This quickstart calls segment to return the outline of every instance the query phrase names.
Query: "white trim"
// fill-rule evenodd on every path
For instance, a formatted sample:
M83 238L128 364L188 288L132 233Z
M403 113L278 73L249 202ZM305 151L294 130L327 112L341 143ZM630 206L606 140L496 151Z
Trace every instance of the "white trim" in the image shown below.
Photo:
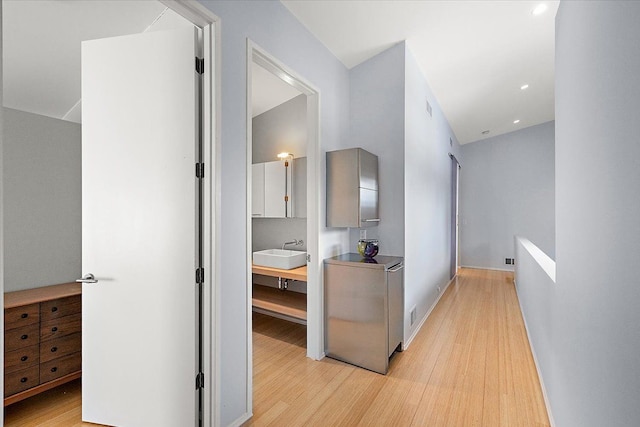
M462 268L474 269L485 270L490 270L508 272L514 272L514 269L507 269L488 267L472 266L464 265L463 265L459 267Z
M245 211L247 240L246 278L247 300L247 392L247 413L251 413L253 404L253 380L252 376L253 368L252 318L251 289L252 284L251 261L252 230L251 225L251 187L252 137L251 85L252 77L252 63L256 63L306 95L307 103L307 252L311 260L307 265L307 357L317 360L324 358L323 305L323 288L321 278L321 262L319 254L320 212L320 190L321 178L319 165L320 161L320 92L313 85L252 41L247 38L246 74L247 78L246 119L246 142L247 146L246 175L247 188L246 201L247 211Z
M246 305L247 317L246 346L247 350L246 357L247 361L246 372L246 413L252 416L253 402L253 348L252 333L253 329L252 316L252 224L252 153L252 101L253 51L251 39L247 38L246 45L246 116L246 148L247 152L246 159L246 207L247 211L245 212L246 224Z
M525 315L518 294L518 290L515 279L514 282L514 286L524 324L527 335L529 346L532 354L538 377L541 388L546 409L549 421L551 427L555 427L556 425L552 414L550 402L548 396L541 372L536 353L533 345Z
M254 415L251 413L244 413L238 418L229 424L228 427L238 427L242 425L252 417Z
M221 40L220 19L210 10L198 2L187 0L158 0L195 25L203 29L203 47L205 66L203 77L202 127L203 131L203 150L202 155L205 166L204 191L204 211L203 232L204 236L203 255L203 266L205 270L204 295L204 339L203 343L205 384L212 385L204 388L203 426L220 426L221 401L220 384L221 373L220 362L220 312L220 273L217 267L220 263L220 253L216 249L220 247L220 229L221 207L220 193L221 179L221 130L219 125L221 114Z
M417 335L428 318L448 288L451 283L455 281L457 277L457 272L456 275L447 283L442 291L424 316L420 321L409 338L402 346L403 351L406 350Z

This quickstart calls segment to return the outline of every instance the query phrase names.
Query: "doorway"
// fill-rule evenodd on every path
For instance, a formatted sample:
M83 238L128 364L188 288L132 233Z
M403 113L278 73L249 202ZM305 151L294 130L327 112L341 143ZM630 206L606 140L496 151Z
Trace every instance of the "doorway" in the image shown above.
M253 310L300 323L306 320L307 333L306 348L307 357L318 360L324 356L322 317L322 289L320 281L319 234L320 179L319 126L319 91L297 74L249 40L247 47L247 248L247 284L248 294L247 344L249 351L248 363L247 406L249 413L252 407L253 373L252 314ZM261 115L270 121L266 116L270 111L274 117L279 114L276 110L289 108L305 111L299 118L297 128L301 122L305 140L302 144L282 145L283 152L266 143L266 152L256 146L254 139L254 94L253 83L257 75L272 82L284 92L288 92L287 101ZM260 245L270 245L272 249L305 249L307 259L302 261L303 267L275 273L253 263L253 253L254 243L257 250ZM293 296L300 300L305 299L306 309L303 314L298 306L296 311L273 309L254 300L254 276L263 285L273 284L272 288L279 288L278 292L288 292L291 287L307 291ZM280 171L278 181L285 185L275 191L278 207L285 218L272 221L262 216L281 215L266 212L259 207L267 207L266 197L271 193L266 184L269 167ZM262 237L265 227L275 229L279 220L289 233L281 233L277 240L257 242L254 230L259 231ZM306 280L294 274L301 269L305 270ZM264 127L256 121L256 126Z
M113 11L113 15L103 14L105 21L107 16L124 17L130 21L133 14L123 10L127 7L142 9L153 4L160 13L154 15L151 20L134 32L159 31L172 27L171 20L181 19L180 14L190 21L189 25L199 27L201 32L200 40L204 49L204 71L202 79L202 104L201 125L203 145L200 162L205 172L201 192L204 209L201 227L206 237L201 245L202 264L207 273L202 281L203 313L201 346L203 355L201 371L205 377L205 383L213 385L202 391L201 399L206 403L199 417L196 411L194 418L207 425L214 424L215 418L211 406L215 399L215 383L214 368L215 352L213 336L216 326L213 322L214 317L212 311L214 306L215 290L213 286L213 275L215 255L213 251L216 232L216 224L214 214L216 209L214 193L217 170L213 166L216 161L217 134L214 106L218 104L215 89L217 85L213 71L217 65L215 43L219 42L214 38L216 17L201 5L172 2L169 9L159 2L138 2L114 3L121 9ZM97 4L90 2L76 2L72 5L44 1L37 4L38 8L50 12L49 7L62 6L64 15L72 18L70 28L91 26L80 16L76 15L72 9L76 6L81 9L92 8ZM58 119L70 120L81 109L79 100L63 115L58 116ZM92 39L112 36L117 34L98 34L92 32L88 39ZM57 18L55 13L48 13L41 22L49 22ZM194 382L197 372L189 375L190 387ZM31 28L35 19L28 19L29 25L22 22L22 26ZM65 280L72 280L80 277L79 271ZM50 85L53 91L62 85L62 80L56 85ZM35 286L52 283L50 282L34 281ZM189 173L193 174L193 165L189 165ZM194 275L189 272L189 281L193 280ZM18 5L30 2L10 2ZM9 19L5 8L4 19ZM193 68L193 57L189 64ZM5 86L7 83L7 74L5 73ZM49 35L58 33L53 30ZM95 31L95 25L90 30ZM3 31L7 31L6 24ZM198 324L192 326L197 329Z

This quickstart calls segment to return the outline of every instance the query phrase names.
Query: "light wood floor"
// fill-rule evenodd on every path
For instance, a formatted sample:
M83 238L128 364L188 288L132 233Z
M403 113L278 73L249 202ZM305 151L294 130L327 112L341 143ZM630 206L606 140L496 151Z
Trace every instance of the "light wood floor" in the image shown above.
M388 375L384 376L326 358L318 363L305 358L306 327L254 313L254 416L245 426L549 426L541 391L518 304L511 273L464 268L448 289L407 351L394 355Z
M254 416L245 426L491 426L549 426L540 388L519 309L511 274L493 271L464 269L451 285L407 351L394 355L388 375L384 376L327 358L318 362L305 358L306 331L304 326L254 313ZM81 385L79 380L5 408L5 426L96 426L81 422Z

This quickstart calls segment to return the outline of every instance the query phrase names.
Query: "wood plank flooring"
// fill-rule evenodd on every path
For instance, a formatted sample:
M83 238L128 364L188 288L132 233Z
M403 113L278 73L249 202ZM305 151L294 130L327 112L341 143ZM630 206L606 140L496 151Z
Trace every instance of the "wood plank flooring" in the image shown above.
M254 416L244 426L548 426L549 422L519 307L511 273L462 268L457 279L452 283L407 351L394 355L388 375L384 376L327 358L318 362L305 358L306 327L254 313Z
M545 426L549 424L510 273L482 270L462 269L406 352L394 355L388 375L384 376L327 358L318 362L305 358L306 330L304 326L254 313L254 417L245 426ZM5 408L5 426L96 426L81 422L81 384L78 380Z

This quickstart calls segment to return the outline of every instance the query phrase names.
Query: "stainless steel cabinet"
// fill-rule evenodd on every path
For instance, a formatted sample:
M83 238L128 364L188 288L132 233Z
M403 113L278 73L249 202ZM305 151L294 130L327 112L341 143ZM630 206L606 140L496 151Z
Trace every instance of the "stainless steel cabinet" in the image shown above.
M403 302L404 298L403 273L403 260L399 257L378 256L375 263L365 260L358 254L349 253L325 260L324 272L325 280L325 340L326 354L330 357L350 363L386 375L391 354L396 350L403 340Z
M378 156L360 148L344 149L326 153L327 165L327 227L351 227L358 228L378 225L380 219L378 213Z

